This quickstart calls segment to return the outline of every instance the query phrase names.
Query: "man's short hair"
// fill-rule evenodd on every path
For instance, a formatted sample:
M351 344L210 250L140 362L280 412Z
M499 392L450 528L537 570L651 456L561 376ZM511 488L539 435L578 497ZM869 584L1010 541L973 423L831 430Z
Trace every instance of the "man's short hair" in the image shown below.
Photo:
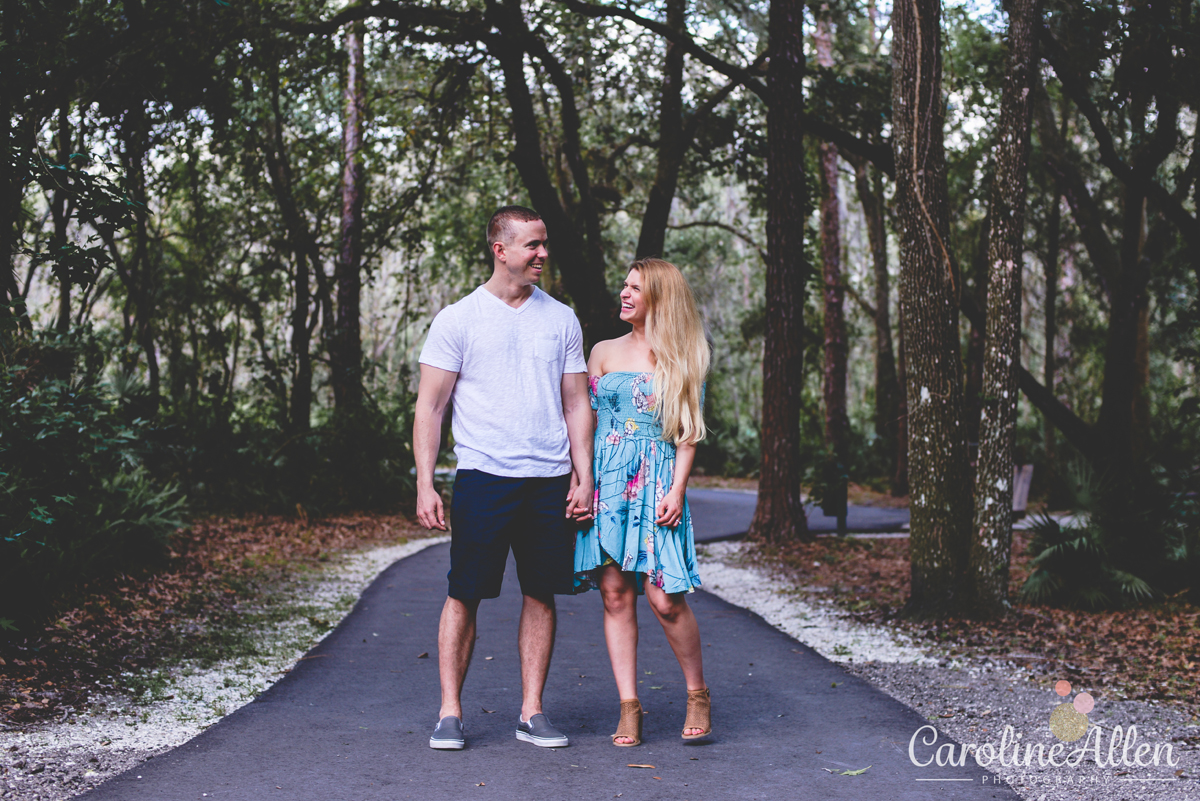
M509 205L498 209L492 216L487 228L487 243L490 251L496 242L508 242L514 234L513 223L518 222L530 222L542 220L541 216L534 210L523 206Z

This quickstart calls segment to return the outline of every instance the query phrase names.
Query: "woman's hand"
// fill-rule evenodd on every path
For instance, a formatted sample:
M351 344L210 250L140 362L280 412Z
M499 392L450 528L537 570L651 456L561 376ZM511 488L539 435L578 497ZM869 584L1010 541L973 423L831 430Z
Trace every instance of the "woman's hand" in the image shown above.
M683 493L670 492L660 501L655 510L659 517L655 521L657 525L675 528L681 521L683 512Z

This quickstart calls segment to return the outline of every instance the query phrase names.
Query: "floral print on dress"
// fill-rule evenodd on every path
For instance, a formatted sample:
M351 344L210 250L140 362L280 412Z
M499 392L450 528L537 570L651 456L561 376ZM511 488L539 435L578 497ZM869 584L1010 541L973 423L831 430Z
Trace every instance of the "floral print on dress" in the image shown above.
M647 458L643 455L637 472L634 477L626 482L626 487L621 497L626 500L636 500L640 492L645 485L646 481L648 462Z
M631 392L634 405L638 412L645 414L653 414L658 406L654 391L646 392L642 388L652 381L652 374L644 373L636 376L631 385Z
M594 445L594 473L596 493L596 516L588 528L577 532L575 561L576 587L580 590L596 588L596 569L610 562L620 565L620 570L634 573L640 593L647 581L668 593L689 592L701 584L697 570L691 517L685 497L681 522L674 528L657 525L657 508L673 486L676 446L662 439L662 428L653 416L657 405L651 373L618 372L588 379L597 421Z

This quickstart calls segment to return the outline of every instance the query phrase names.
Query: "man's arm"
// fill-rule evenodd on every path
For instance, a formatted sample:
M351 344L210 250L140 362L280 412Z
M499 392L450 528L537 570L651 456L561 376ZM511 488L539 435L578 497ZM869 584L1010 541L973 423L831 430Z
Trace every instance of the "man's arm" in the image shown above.
M413 449L417 474L417 516L420 523L428 529L446 530L443 503L433 484L433 478L441 437L442 423L458 374L421 363L419 385L415 411Z
M573 475L577 481L568 497L566 516L581 521L591 519L593 512L593 451L594 417L589 398L587 377L586 373L568 373L563 375L561 390L564 416L566 423L570 447Z

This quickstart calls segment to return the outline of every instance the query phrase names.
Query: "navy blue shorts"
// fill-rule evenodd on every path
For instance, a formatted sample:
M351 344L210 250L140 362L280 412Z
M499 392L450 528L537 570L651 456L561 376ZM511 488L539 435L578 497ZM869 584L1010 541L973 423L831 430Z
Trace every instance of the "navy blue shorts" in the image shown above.
M574 594L574 522L564 517L570 475L548 478L517 478L496 476L477 470L460 470L456 472L451 511L451 568L448 574L450 597L464 601L499 597L509 549L514 553L522 594L542 598L556 594Z

